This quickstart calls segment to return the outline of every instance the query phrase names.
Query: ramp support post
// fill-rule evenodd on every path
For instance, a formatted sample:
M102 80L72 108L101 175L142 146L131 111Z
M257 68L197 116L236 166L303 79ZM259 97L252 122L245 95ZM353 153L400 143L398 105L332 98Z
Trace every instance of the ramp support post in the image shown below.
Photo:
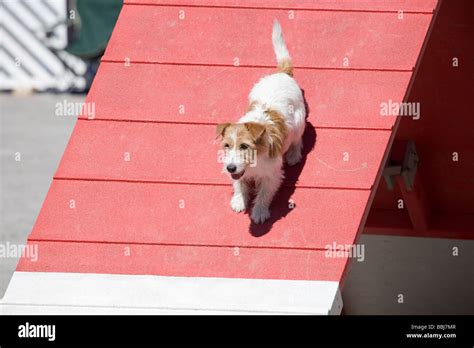
M428 203L419 171L418 165L420 161L416 150L415 143L411 140L408 141L395 141L392 148L389 163L383 171L383 175L386 183L389 190L393 190L395 183L396 182L402 194L402 197L409 214L414 230L425 231L429 229L429 212Z

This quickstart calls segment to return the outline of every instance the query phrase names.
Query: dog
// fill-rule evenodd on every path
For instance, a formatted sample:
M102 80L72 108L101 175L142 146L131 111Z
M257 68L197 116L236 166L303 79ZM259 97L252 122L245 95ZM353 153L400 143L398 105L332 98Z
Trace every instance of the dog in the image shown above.
M293 65L283 37L282 30L279 22L275 20L273 24L272 37L273 47L277 62L277 72L263 77L253 87L249 95L249 106L244 116L239 119L237 123L223 123L216 125L217 136L222 139L224 171L229 174L233 181L233 196L230 203L232 209L236 212L241 212L247 209L249 203L250 183L255 183L256 195L251 213L251 220L258 225L264 222L271 216L270 205L284 178L283 166L284 162L291 166L301 161L303 144L302 139L306 122L306 110L302 91L293 77Z

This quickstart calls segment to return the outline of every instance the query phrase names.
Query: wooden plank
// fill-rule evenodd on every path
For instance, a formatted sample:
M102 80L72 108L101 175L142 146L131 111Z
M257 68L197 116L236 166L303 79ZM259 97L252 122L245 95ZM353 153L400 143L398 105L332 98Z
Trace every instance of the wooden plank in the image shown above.
M270 312L235 310L230 311L222 310L188 309L175 309L153 308L148 305L144 308L134 308L118 306L110 306L106 307L96 306L70 305L65 305L61 306L57 305L27 304L12 304L0 302L0 315L63 315L200 315L198 316L207 315L294 315L307 314L309 313L278 312L274 311ZM313 315L328 315L328 312L324 312L315 310L310 313ZM329 315L340 315L340 312L336 313L329 313ZM26 284L30 286L31 282ZM72 275L72 272L67 275Z
M411 191L407 189L406 185L401 176L396 176L395 180L400 189L414 229L421 231L425 231L429 228L430 218L430 211L422 180L420 177L420 172L418 171L414 180L413 187Z
M343 69L349 68L411 70L414 66L432 15L422 14L404 14L403 19L399 19L397 13L328 12L299 11L294 19L289 19L287 11L283 10L260 11L249 9L186 8L184 19L180 19L179 9L173 7L124 5L119 19L104 56L104 60L185 64L260 66L272 67L276 65L271 40L272 23L275 17L281 21L288 48L296 67L319 67Z
M169 5L183 7L199 6L214 7L226 7L245 8L268 9L311 10L329 10L352 11L395 11L431 13L435 7L437 0L419 0L415 1L409 0L384 0L386 1L374 0L340 1L326 0L301 0L297 1L291 0L280 0L278 1L266 0L189 0L185 1L181 0L124 0L125 4Z
M55 177L60 178L149 181L156 182L209 184L230 185L231 181L226 173L222 173L223 165L219 161L219 152L220 148L215 139L215 127L210 125L165 124L132 122L119 122L79 120L65 152ZM301 187L316 187L370 189L373 183L391 131L361 131L333 129L314 129L308 126L304 138L305 154L313 148L300 164L286 170L287 185L295 185Z
M27 258L21 258L16 271L33 272L56 272L153 275L185 277L214 277L260 279L313 280L322 280L339 281L341 277L347 258L328 258L323 251L282 249L274 249L215 247L144 245L99 243L29 242L37 245L39 258L35 261Z
M293 248L326 250L329 244L351 244L359 225L359 216L363 213L370 191L356 190L282 189L273 202L271 220L262 225L252 225L248 214L238 214L232 211L229 204L232 193L230 187L212 186L155 184L54 180L31 235L30 240L49 240L162 244L243 247ZM350 207L345 206L345 202L352 202Z
M89 108L85 109L81 117L86 118L149 121L205 123L214 124L238 119L248 107L248 94L253 85L264 75L275 72L275 69L257 68L217 67L135 64L128 66L118 63L104 63L100 67L89 95L87 101L94 104L95 115L88 115ZM308 121L316 127L341 127L391 129L395 120L395 116L381 116L381 103L402 102L411 74L406 72L345 71L296 69L294 75L304 92L309 109Z
M8 290L0 304L0 314L11 314L15 311L49 314L55 313L66 314L107 314L256 314L317 314L321 315L340 314L342 303L337 281L302 281L192 277L170 277L143 275L123 275L45 272L15 272L10 283ZM30 284L36 284L35 289L31 288Z

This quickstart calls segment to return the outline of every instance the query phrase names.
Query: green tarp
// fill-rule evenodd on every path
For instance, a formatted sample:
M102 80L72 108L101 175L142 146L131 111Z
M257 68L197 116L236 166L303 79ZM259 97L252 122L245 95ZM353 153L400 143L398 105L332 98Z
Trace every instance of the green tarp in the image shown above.
M80 0L73 2L69 11L69 17L74 21L74 39L71 41L66 49L68 52L85 59L95 58L102 55L111 35L122 6L122 0Z

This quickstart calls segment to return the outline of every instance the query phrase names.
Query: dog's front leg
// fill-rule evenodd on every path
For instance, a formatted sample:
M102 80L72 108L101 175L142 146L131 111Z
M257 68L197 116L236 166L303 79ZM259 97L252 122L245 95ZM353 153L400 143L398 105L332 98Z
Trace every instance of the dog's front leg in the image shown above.
M246 209L248 200L248 191L249 191L247 182L245 180L241 179L239 180L234 180L233 183L233 187L234 193L230 203L231 205L232 210L236 212L240 212Z
M262 223L270 217L270 212L269 208L272 201L281 184L282 179L281 175L273 177L266 177L259 180L258 187L258 192L254 204L251 215L252 220L257 224Z

